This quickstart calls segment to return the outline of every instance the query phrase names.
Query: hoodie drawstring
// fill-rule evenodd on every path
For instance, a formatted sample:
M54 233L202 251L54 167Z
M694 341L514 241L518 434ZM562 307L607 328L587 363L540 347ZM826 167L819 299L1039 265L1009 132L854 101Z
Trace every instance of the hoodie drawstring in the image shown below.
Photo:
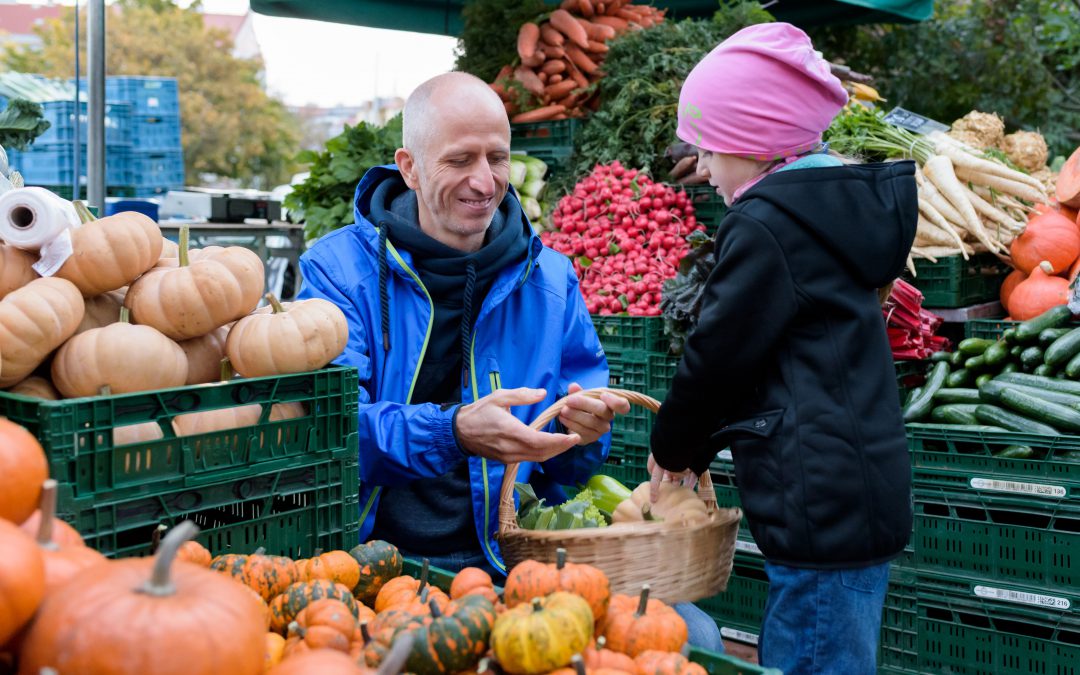
M385 224L380 223L379 232L378 265L378 276L381 325L384 351L389 352L391 348L390 339L390 325L389 302L387 283L388 270L387 251L387 237L388 229Z
M472 328L474 287L477 275L477 267L475 261L469 261L467 265L463 299L463 309L461 323L461 340L463 371L462 378L464 387L468 388L468 376L471 368L470 351L469 346Z

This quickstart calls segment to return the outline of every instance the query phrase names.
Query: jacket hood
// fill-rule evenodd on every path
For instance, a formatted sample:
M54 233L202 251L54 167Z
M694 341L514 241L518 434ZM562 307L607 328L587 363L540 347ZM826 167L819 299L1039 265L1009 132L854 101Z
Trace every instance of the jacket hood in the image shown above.
M918 214L917 187L914 178L915 163L911 161L781 171L770 175L749 190L735 207L758 199L768 203L811 232L816 240L867 287L880 288L895 280L902 272L915 236Z

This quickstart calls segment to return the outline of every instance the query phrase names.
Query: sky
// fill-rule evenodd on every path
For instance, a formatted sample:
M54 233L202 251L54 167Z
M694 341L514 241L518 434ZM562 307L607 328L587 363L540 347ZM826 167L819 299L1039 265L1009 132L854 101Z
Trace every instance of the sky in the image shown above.
M357 105L376 96L407 96L420 82L453 68L455 38L276 17L254 14L254 28L264 57L267 86L269 93L291 105L313 104L326 107L338 105ZM248 0L202 0L203 8L207 13L244 14L249 8ZM74 0L62 0L62 4L73 5ZM189 2L181 0L178 4L186 6ZM33 0L19 0L33 4Z

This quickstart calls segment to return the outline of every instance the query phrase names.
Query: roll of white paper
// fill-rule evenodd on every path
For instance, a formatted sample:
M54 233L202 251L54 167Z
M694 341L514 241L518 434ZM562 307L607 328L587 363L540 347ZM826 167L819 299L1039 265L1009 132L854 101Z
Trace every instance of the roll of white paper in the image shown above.
M0 196L0 238L6 243L21 249L32 251L38 251L70 228L79 226L80 220L72 204L44 188L36 187L24 187L10 190Z

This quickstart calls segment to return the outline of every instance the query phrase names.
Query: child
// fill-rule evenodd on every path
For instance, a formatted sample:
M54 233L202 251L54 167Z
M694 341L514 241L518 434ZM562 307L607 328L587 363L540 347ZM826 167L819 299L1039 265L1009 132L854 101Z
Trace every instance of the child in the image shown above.
M716 452L731 446L742 504L755 540L765 557L770 589L759 644L760 664L792 673L873 673L890 560L904 549L912 527L910 467L889 344L876 291L899 276L916 232L917 202L913 162L849 165L826 153L821 134L848 100L844 89L802 31L786 23L747 27L718 46L693 69L680 93L678 136L699 148L698 169L730 206L715 238L716 265L708 280L698 321L651 435L653 479L691 480L706 471Z

